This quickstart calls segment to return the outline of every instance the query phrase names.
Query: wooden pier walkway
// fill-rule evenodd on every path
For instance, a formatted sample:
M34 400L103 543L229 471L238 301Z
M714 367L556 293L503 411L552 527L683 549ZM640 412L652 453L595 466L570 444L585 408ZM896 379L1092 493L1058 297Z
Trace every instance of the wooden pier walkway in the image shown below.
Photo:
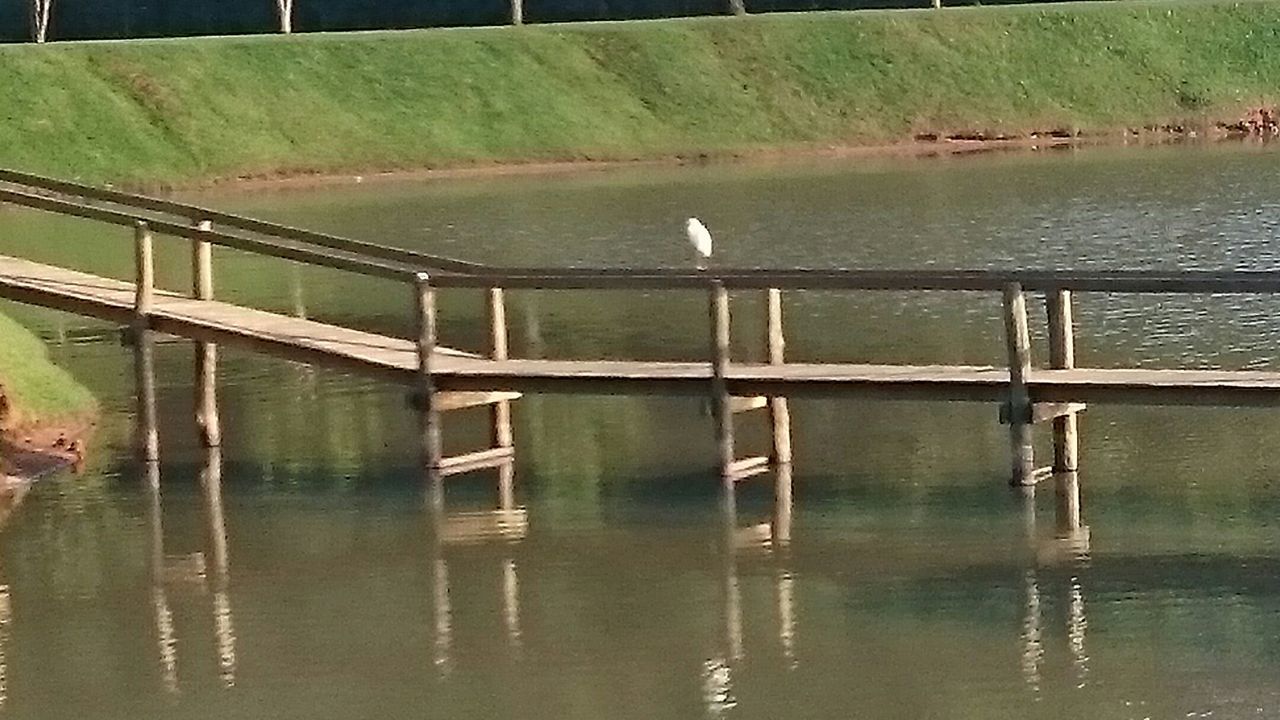
M257 350L287 359L372 373L409 386L418 382L418 352L416 342L220 302L196 300L172 292L156 291L149 319L149 329L171 335ZM732 396L846 396L887 399L1001 402L1008 398L1009 373L1006 368L981 366L815 363L729 363L726 378ZM713 374L710 363L597 360L495 360L451 348L437 347L432 370L437 390L477 392L685 395L706 396ZM1035 370L1026 380L1033 402L1060 403L1070 402L1161 405L1280 405L1280 371L1245 371L1075 368ZM0 255L0 297L126 324L134 318L136 284Z
M1110 272L777 270L733 270L496 268L284 226L174 202L0 170L0 202L133 229L135 241L135 277L130 281L105 278L13 257L0 257L0 297L128 324L134 339L139 401L139 445L148 460L157 458L150 335L157 332L196 340L197 416L205 445L219 444L214 375L217 345L238 345L301 362L341 367L411 386L421 414L427 467L455 473L512 458L510 402L524 393L655 394L708 396L712 399L718 462L726 485L772 467L791 470L789 398L805 396L988 402L1001 405L1000 419L1010 427L1013 484L1031 486L1043 475L1033 464L1031 427L1041 422L1053 424L1055 473L1070 473L1077 469L1077 416L1087 403L1280 406L1280 371L1076 368L1071 292L1214 293L1280 293L1280 274L1253 272ZM1008 362L1004 367L788 362L784 356L783 292L907 290L1001 292ZM700 290L707 293L710 328L707 356L686 363L584 359L516 359L508 357L504 291L513 288L552 290ZM414 298L417 338L397 338L249 308L213 298L212 245L403 282ZM436 294L456 287L486 290L490 345L483 355L446 348L437 336ZM729 292L767 292L766 363L733 363L730 352ZM483 404L493 415L492 447L449 459L440 452L440 412ZM155 289L152 242L155 234L187 239L192 245L192 287L189 294ZM774 445L769 456L741 458L734 456L734 416L753 410L767 410ZM1048 368L1032 368L1026 294L1042 292L1048 308Z

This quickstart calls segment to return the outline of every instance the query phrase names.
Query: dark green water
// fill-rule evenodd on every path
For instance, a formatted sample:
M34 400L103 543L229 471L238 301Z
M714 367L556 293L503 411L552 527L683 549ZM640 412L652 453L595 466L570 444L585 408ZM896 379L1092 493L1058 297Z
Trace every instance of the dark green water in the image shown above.
M491 471L449 480L443 521L430 512L417 459L416 422L396 387L224 348L219 382L225 446L216 460L198 449L192 413L192 350L180 341L158 347L162 458L158 496L128 452L132 360L111 326L41 310L4 306L48 337L55 355L101 397L106 412L87 471L38 483L0 529L0 715L11 717L867 718L1250 718L1280 716L1280 486L1275 485L1280 417L1275 411L1093 407L1081 418L1086 551L1056 543L1051 492L1028 505L1006 492L1007 442L993 406L795 401L795 500L791 543L768 541L773 494L768 477L740 487L733 517L724 513L713 471L712 429L697 400L530 397L516 403L515 510L496 516L498 479ZM1272 268L1280 257L1276 151L1238 146L976 157L949 160L642 170L563 176L366 184L298 191L213 192L193 199L220 208L469 259L512 264L685 264L682 219L697 214L717 237L719 263L760 266L1126 268ZM812 293L786 298L792 358L995 363L1003 352L997 298L970 294ZM1280 299L1081 295L1076 303L1081 364L1184 367L1275 367ZM698 295L515 292L509 296L513 351L521 356L695 358L705 351L704 299ZM220 296L330 321L408 335L410 293L393 284L222 251L214 259ZM0 251L128 278L131 240L124 230L0 209ZM481 295L457 291L444 294L443 340L465 348L482 344ZM759 357L759 297L735 298L735 353ZM449 449L476 448L485 438L480 412L447 417ZM161 243L159 282L176 290L189 282L185 245ZM764 446L762 426L746 431L746 445Z

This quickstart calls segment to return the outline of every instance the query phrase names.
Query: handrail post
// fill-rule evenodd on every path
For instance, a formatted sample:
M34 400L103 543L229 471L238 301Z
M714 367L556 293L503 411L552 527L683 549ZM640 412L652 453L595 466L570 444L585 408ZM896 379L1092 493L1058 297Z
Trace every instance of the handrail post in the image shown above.
M1046 300L1049 326L1050 366L1054 369L1074 369L1075 363L1072 299L1068 289L1056 289L1047 293ZM1058 473L1078 470L1078 421L1076 412L1069 412L1053 419L1054 457L1053 471Z
M136 285L134 315L131 331L133 341L135 389L137 406L137 415L135 427L135 444L140 457L144 462L153 463L159 460L158 426L154 374L154 351L148 318L153 305L154 271L152 234L146 223L139 221L135 226L135 279Z
M1012 461L1011 484L1015 486L1028 486L1034 484L1034 454L1031 418L1032 410L1027 383L1031 369L1030 343L1025 300L1022 285L1018 282L1011 282L1005 285L1003 292L1004 319L1009 371L1009 422Z
M769 408L772 432L773 460L775 464L788 464L792 462L791 428L788 400L783 396L774 396L769 399ZM781 289L769 288L767 295L767 346L770 365L785 365L785 338L783 326L783 310Z
M486 305L490 332L490 358L496 361L508 360L508 335L505 306L504 291L501 287L488 288ZM492 435L491 439L494 447L508 448L513 446L513 438L511 416L511 405L509 401L503 400L491 405Z
M213 300L212 254L212 246L209 241L201 239L194 239L192 246L192 297L199 300ZM196 223L197 231L208 232L212 230L212 222L208 220L201 220Z
M202 445L207 448L219 447L221 442L220 422L217 409L216 390L217 346L213 343L196 340L195 345L195 393L196 421ZM196 300L213 300L212 245L207 240L194 239L192 249L192 295ZM213 229L211 221L201 220L196 223L197 230L205 233Z
M153 237L150 229L146 222L139 221L135 223L135 283L136 287L134 313L135 330L144 329L147 324L147 317L152 311L154 292L154 268Z
M713 418L716 428L717 457L721 471L722 483L731 490L733 482L731 468L734 458L734 438L731 400L728 389L727 377L730 358L730 314L728 294L722 280L712 280L710 291L710 304L712 369L711 398Z
M417 390L420 411L424 458L429 471L439 470L442 460L442 443L440 423L440 414L437 403L433 373L434 356L437 344L437 320L435 291L431 284L429 274L421 271L414 278L417 333L416 347L418 363Z

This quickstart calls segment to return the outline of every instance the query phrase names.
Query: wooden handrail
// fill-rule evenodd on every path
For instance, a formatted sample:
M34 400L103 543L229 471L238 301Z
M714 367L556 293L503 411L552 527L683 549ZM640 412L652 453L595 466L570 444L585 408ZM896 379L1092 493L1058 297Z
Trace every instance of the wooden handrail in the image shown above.
M350 252L334 250L316 250L294 242L271 241L241 236L217 230L207 230L194 226L157 219L142 215L107 209L10 190L0 189L0 201L69 216L79 217L122 226L133 226L140 221L146 223L155 233L211 243L249 252L310 264L325 266L357 273L409 282L414 276L415 268L403 264L369 257Z
M411 283L418 271L431 270L435 288L471 288L633 290L677 289L706 290L712 282L721 282L727 289L941 291L999 292L1012 281L1033 292L1202 293L1280 294L1280 271L1186 271L903 270L790 268L786 269L724 268L705 271L676 268L569 268L495 267L357 241L260 221L190 205L82 185L9 170L0 170L0 181L184 217L183 223L0 187L0 202L125 226L146 222L155 233L202 241L264 255ZM223 229L206 230L191 225L204 219L232 229L264 235L256 238Z
M189 222L210 221L225 227L306 243L329 249L339 250L432 269L455 272L466 272L487 269L484 265L446 257L372 243L250 218L194 205L71 182L13 170L0 169L0 182L40 189L68 196L76 196L149 211L180 216Z

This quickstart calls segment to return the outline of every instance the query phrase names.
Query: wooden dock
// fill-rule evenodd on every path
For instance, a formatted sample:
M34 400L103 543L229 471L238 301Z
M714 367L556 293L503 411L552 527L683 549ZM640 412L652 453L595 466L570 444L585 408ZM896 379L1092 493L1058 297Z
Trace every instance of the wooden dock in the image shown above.
M292 360L372 374L410 387L420 412L426 467L441 475L509 462L513 453L510 402L525 393L640 394L708 396L712 401L718 463L725 486L772 468L791 478L790 397L825 397L998 403L1010 431L1012 483L1030 487L1047 474L1033 463L1032 427L1051 423L1054 441L1053 473L1073 475L1078 466L1077 415L1090 403L1257 406L1280 406L1280 371L1245 371L1077 368L1074 359L1073 291L1167 293L1280 293L1280 274L1252 272L1135 272L755 270L497 268L298 229L183 204L0 170L0 201L133 230L136 272L131 280L110 279L12 257L0 257L0 297L127 324L135 343L140 452L147 461L158 458L150 335L159 332L196 341L197 420L206 446L220 442L215 394L216 346L233 344ZM1001 367L787 362L785 355L783 292L909 290L999 292L1003 298L1007 364ZM706 292L708 300L708 351L704 357L678 362L577 359L547 360L510 358L503 292L511 287L566 291L657 290ZM214 298L211 245L400 281L414 302L416 338L397 338L249 308ZM437 335L436 295L455 288L485 289L490 344L483 354L449 349ZM764 363L735 363L730 355L730 292L764 292L768 308ZM441 412L471 406L490 406L493 421L492 446L449 459L441 455ZM155 288L152 243L156 235L187 239L192 249L192 286L189 293ZM758 411L766 413L774 441L769 456L738 458L734 452L734 417ZM1032 291L1044 294L1048 321L1048 367L1032 366L1026 297ZM1063 503L1078 520L1078 495L1071 489Z
M376 374L406 385L417 383L418 359L416 342L249 308L227 302L195 300L173 292L156 291L148 319L151 330L175 336L251 349L292 360ZM1011 377L1007 368L980 366L827 363L729 363L725 374L730 394L761 405L759 398L773 395L952 401L1005 402ZM474 392L683 395L705 396L714 371L708 362L495 359L440 346L432 370L438 391ZM1280 405L1280 371L1246 371L1073 368L1033 370L1026 384L1033 403L1091 403L1161 405ZM128 325L134 317L135 284L0 255L0 297Z

